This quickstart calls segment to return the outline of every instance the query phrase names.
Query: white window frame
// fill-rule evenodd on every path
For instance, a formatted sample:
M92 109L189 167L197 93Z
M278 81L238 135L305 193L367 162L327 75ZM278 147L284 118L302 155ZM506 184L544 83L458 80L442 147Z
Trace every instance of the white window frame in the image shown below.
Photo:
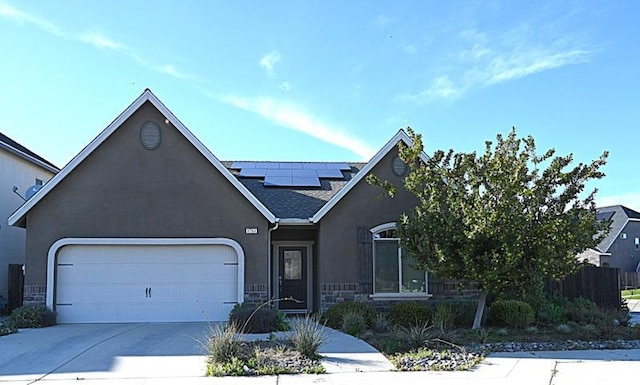
M406 293L401 291L402 285L402 247L398 243L398 293L376 293L376 241L379 240L394 240L400 243L400 238L385 238L375 237L379 234L383 232L397 229L397 222L390 222L382 224L370 229L373 237L372 242L373 277L373 294L369 296L375 300L395 300L422 299L427 299L432 297L432 295L428 293L428 273L425 271L425 291L418 293Z

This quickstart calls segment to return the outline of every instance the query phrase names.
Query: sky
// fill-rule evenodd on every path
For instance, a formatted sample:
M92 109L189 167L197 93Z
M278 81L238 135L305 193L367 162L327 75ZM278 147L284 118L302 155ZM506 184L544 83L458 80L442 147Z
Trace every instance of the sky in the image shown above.
M640 211L640 22L639 1L363 1L347 0L297 1L97 1L0 1L0 131L62 168L148 87L220 160L368 161L400 128L411 127L422 135L427 155L436 150L483 151L485 142L516 127L519 136L533 136L541 153L553 147L559 155L574 154L574 165L597 159L605 150L610 152L603 179L589 183L588 189L598 188L598 205L623 204Z

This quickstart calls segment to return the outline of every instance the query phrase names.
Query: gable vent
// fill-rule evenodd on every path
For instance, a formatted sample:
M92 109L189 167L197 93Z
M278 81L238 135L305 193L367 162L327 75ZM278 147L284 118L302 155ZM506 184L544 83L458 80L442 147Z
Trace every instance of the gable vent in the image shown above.
M140 135L140 140L143 147L147 150L155 150L160 146L161 142L161 132L160 127L156 122L147 121L141 126Z

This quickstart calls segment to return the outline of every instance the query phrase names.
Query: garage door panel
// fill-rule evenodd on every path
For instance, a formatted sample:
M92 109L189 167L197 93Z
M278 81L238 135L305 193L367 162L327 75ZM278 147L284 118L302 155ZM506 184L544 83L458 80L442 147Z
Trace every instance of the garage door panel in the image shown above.
M174 246L170 245L153 246L137 245L69 245L60 249L57 260L55 301L60 323L75 322L144 322L213 321L226 320L238 297L238 256L233 248L223 245Z

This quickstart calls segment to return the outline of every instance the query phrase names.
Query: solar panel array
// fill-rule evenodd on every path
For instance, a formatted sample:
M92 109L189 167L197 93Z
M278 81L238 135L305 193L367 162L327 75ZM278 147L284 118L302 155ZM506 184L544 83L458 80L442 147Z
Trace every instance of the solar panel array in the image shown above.
M597 221L608 221L612 218L615 213L614 211L609 211L605 212L598 212L597 215Z
M350 166L345 163L327 163L281 162L233 162L230 168L236 170L240 170L239 176L249 178L264 178L264 186L283 187L321 187L320 178L327 179L344 179L343 171L347 171L351 170Z

